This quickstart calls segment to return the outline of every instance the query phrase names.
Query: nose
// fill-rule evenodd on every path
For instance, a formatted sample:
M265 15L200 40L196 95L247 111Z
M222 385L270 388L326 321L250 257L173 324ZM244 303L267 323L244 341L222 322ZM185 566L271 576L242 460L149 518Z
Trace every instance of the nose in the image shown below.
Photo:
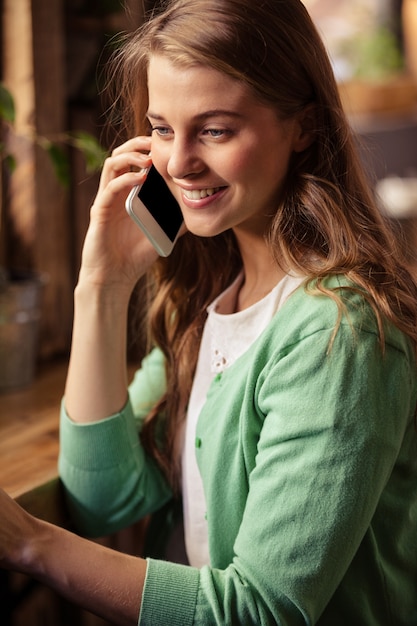
M196 175L202 172L204 168L204 162L199 154L198 149L194 142L175 138L170 145L170 151L167 166L167 170L168 174L171 178L176 180L188 178Z

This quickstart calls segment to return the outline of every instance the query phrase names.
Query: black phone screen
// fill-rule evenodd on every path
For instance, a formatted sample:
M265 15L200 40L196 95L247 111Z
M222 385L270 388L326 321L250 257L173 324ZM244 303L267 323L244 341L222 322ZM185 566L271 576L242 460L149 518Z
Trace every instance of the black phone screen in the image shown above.
M149 170L145 181L138 193L138 196L171 241L174 241L182 224L183 219L179 205L170 191L162 177L152 165Z

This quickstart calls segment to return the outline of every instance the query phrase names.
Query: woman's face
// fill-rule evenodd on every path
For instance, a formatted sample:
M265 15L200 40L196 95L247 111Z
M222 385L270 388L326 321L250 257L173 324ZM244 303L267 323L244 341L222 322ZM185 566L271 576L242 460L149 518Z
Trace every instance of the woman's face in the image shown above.
M297 120L280 121L275 110L259 102L253 95L247 86L215 70L204 66L182 67L174 64L162 55L152 55L148 73L149 103L148 118L152 128L152 156L156 169L161 173L180 205L187 228L198 236L214 236L232 227L238 235L241 228L261 236L276 209L292 152L301 149L300 128Z

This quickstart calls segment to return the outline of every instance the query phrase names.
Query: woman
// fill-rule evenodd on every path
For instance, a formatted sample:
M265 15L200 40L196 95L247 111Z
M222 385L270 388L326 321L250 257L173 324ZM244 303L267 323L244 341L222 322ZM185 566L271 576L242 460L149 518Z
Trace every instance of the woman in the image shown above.
M121 79L119 103L131 137L106 161L91 215L75 297L73 345L62 412L60 470L74 518L87 536L109 533L155 511L176 496L182 495L188 565L122 555L32 518L4 498L1 549L3 565L37 577L80 604L119 624L232 624L409 625L417 623L417 436L415 431L417 312L417 288L400 261L393 238L377 211L357 157L326 53L301 1L173 0L126 44L116 61L115 74ZM153 162L182 208L186 231L169 258L160 260L151 245L125 214L124 201L132 187L145 181L143 170ZM136 282L146 273L152 275L149 321L151 348L127 393L125 356L127 307Z

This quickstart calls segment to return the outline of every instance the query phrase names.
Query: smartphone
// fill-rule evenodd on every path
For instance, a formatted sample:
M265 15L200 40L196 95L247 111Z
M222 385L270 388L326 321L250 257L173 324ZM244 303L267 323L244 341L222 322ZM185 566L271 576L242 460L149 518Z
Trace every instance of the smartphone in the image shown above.
M160 256L166 257L170 254L177 240L183 222L183 218L179 205L170 191L161 175L157 171L153 165L148 170L146 181L141 185L136 186L132 189L126 201L126 209L130 217L141 229L151 242Z

